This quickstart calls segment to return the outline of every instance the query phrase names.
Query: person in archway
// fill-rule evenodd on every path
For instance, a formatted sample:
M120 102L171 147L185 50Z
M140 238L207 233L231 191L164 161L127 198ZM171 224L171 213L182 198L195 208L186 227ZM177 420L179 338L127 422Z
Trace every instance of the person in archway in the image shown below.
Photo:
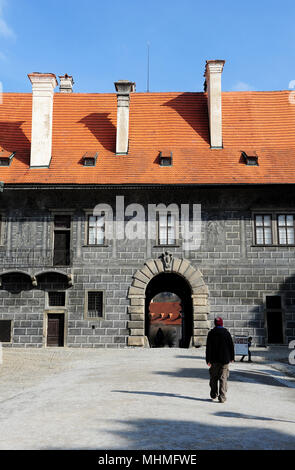
M227 383L229 372L229 363L234 361L234 344L231 335L227 329L223 327L223 319L220 317L216 317L214 321L215 326L208 334L206 346L206 361L209 367L210 379L210 396L213 401L217 396L220 403L226 402Z
M164 347L165 344L164 339L164 334L162 328L159 328L155 336L155 341L154 339L155 347Z
M248 339L248 362L252 362L251 357L251 353L250 348L252 344L252 338L251 335ZM240 360L240 362L244 362L243 361L246 355L243 355Z

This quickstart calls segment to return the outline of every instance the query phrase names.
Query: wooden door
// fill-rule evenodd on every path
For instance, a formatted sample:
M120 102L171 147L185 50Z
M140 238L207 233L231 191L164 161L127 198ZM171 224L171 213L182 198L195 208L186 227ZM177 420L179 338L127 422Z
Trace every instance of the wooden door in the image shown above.
M64 346L64 314L48 314L47 337L47 346L58 347Z

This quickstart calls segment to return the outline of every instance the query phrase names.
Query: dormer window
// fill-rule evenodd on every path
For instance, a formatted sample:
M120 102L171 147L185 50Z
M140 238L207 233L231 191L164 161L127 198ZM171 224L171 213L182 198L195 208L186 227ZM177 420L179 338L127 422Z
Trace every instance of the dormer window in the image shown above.
M0 151L0 166L10 166L12 160L15 154L14 152L10 152L3 149L1 150Z
M92 167L96 166L96 161L98 154L98 152L86 152L84 156L83 157L83 165L88 167Z
M258 166L258 156L256 155L247 155L246 152L243 151L242 154L242 158L243 156L246 165L253 166Z
M160 166L172 166L172 152L160 152L159 157L159 162Z

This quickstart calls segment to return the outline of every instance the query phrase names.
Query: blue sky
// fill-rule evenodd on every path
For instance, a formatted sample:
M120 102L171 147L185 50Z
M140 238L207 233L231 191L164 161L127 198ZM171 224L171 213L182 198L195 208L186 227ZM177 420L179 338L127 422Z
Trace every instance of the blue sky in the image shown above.
M203 91L205 59L226 59L222 85L224 91L237 90L271 90L288 89L289 82L295 79L295 38L294 31L295 1L261 0L234 1L164 0L127 1L119 0L0 0L0 78L5 92L30 92L31 87L27 74L33 72L52 72L58 76L67 73L75 78L75 92L114 92L113 82L120 79L128 79L136 82L138 92L147 91L147 43L150 42L150 91Z

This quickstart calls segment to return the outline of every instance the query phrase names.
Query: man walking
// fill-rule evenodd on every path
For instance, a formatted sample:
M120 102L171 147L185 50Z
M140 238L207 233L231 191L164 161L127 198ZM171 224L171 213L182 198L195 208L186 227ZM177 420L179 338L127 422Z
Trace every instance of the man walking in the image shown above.
M206 348L206 362L210 368L209 370L210 376L210 395L212 400L218 397L219 402L223 403L226 401L227 381L229 374L229 363L234 361L234 347L231 335L227 329L223 327L223 319L220 317L216 317L214 321L215 326L208 334ZM218 382L219 384L219 391L218 388Z

